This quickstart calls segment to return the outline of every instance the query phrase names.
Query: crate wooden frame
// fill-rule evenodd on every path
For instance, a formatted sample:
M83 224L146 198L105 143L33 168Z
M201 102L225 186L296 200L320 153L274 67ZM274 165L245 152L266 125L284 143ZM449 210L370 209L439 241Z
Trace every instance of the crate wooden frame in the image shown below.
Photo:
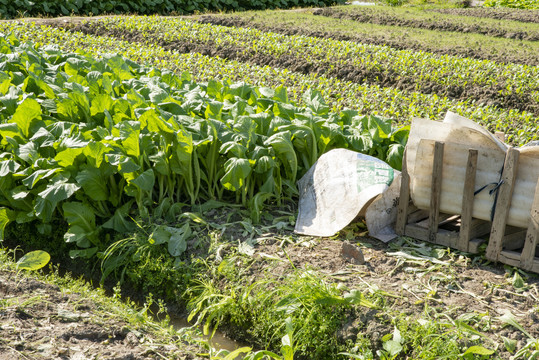
M396 224L396 233L401 236L406 236L472 253L478 253L480 245L485 241L482 237L489 235L488 244L485 255L487 259L539 273L539 253L538 249L539 241L539 178L536 186L527 229L519 228L507 225L507 218L511 202L518 166L519 151L511 147L507 151L496 203L493 222L472 218L478 151L474 149L469 149L463 189L462 211L460 215L445 214L440 212L440 203L442 179L444 143L437 140L434 145L434 151L431 196L429 210L419 210L413 204L410 197L410 179L406 164L406 150L403 159L401 185ZM446 225L453 229L448 230Z
M479 246L485 241L479 237L489 234L491 229L490 222L478 219L472 217L475 181L477 166L478 151L474 149L469 149L463 190L462 215L440 213L440 204L442 181L444 142L438 141L434 144L434 151L431 196L429 210L418 210L411 201L410 194L410 179L406 164L406 154L404 155L402 172L401 185L396 224L396 234L403 236L408 236L433 243L472 253L478 253Z

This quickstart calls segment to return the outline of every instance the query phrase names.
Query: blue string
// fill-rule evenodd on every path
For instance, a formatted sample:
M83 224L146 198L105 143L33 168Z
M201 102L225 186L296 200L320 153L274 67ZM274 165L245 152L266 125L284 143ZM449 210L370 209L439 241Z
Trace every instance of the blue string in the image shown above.
M493 205L491 209L491 217L490 215L491 223L493 220L498 197L498 193L501 186L504 182L502 178L504 168L503 164L502 167L500 171L500 177L498 182L493 182L485 185L480 188L474 192L474 196L481 192L482 191L489 186L494 185L494 187L489 191L489 195L493 195L494 193L494 200ZM505 164L505 159L504 162Z

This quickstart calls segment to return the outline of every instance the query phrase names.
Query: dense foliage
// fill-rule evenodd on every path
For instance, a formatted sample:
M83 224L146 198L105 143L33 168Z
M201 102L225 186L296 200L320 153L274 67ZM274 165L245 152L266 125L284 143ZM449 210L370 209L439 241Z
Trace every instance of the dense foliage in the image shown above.
M0 0L0 17L9 18L36 16L98 15L102 14L119 13L153 14L190 13L197 11L239 11L249 9L263 9L286 8L301 6L325 6L337 3L344 3L344 0L257 0L253 1L241 0L125 0L65 0L61 1L47 0Z
M83 248L71 255L90 256L109 245L102 233L109 231L124 232L134 228L133 219L149 220L159 218L174 221L185 206L213 199L237 202L249 207L256 222L264 201L292 196L297 192L295 181L314 164L321 154L333 148L342 147L378 156L398 169L408 134L408 128L393 129L389 120L371 116L360 116L357 111L330 112L319 93L309 91L304 94L305 107L298 107L291 103L284 88L257 88L241 83L216 82L198 83L191 81L189 76L143 67L117 55L105 55L100 60L84 54L66 54L53 47L38 49L11 37L2 37L0 63L0 177L0 227L2 231L10 220L20 223L36 221L41 232L51 231L51 222L60 216L70 225L64 239ZM171 256L179 256L184 250L189 228L164 227L154 234L154 242L168 243Z
M356 109L362 112L392 118L399 122L408 123L412 117L428 117L434 119L440 119L450 110L472 119L492 130L505 131L510 142L523 144L538 138L536 127L537 117L530 113L516 110L500 108L494 105L478 104L473 99L455 100L433 94L426 94L416 91L403 91L374 84L359 84L315 73L305 74L267 66L261 66L193 53L182 54L173 50L167 50L153 42L146 44L138 42L122 41L112 37L87 35L77 32L69 32L61 29L27 23L0 23L0 31L8 32L15 31L24 39L43 44L55 43L68 52L83 49L92 53L112 52L121 54L134 61L180 72L188 72L198 81L218 80L243 81L260 86L276 87L284 85L295 102L303 104L302 94L309 89L319 91L334 112L347 107Z
M505 7L523 9L539 9L539 2L536 0L487 0L483 3L485 7Z
M171 44L177 41L208 45L209 47L233 49L247 54L251 57L266 56L272 58L285 57L329 75L337 76L341 73L364 73L362 82L374 82L370 77L378 77L377 82L384 82L385 78L398 79L416 90L428 92L426 87L433 88L439 93L457 93L465 86L475 86L499 89L500 96L509 97L527 96L533 108L539 109L539 67L510 64L501 64L490 61L436 55L419 51L398 50L385 46L367 45L344 41L303 36L291 36L262 31L257 29L229 27L206 24L175 18L139 17L112 17L89 23L93 26L101 26L108 30L120 30L124 35L128 32L142 33L147 41L163 40ZM495 98L498 94L493 93L490 97Z

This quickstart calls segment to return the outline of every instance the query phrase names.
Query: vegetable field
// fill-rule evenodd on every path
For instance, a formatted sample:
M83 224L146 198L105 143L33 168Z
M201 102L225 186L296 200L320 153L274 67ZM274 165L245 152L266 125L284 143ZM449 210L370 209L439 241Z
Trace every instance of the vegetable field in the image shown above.
M448 5L403 8L350 6L210 14L185 17L143 16L111 16L92 18L49 18L0 22L0 133L0 240L10 248L47 250L56 264L117 288L116 296L164 300L195 326L168 330L190 346L185 358L245 359L488 359L531 359L539 354L538 278L521 270L490 264L483 258L402 238L386 246L369 238L363 223L356 223L329 240L293 235L298 196L297 182L324 152L340 147L375 156L400 170L412 117L442 118L448 110L471 118L492 131L504 131L507 142L517 146L539 139L539 17L536 10L463 9ZM237 341L236 349L221 349L203 336L220 330ZM362 250L368 263L357 266L346 260L344 240ZM175 2L166 1L151 12L169 14ZM208 9L211 3L193 2L194 10ZM244 11L244 2L222 2ZM33 356L32 348L22 346L22 356ZM290 5L254 4L254 8ZM320 1L296 5L324 5ZM0 352L11 348L0 342ZM119 5L109 12L122 11Z

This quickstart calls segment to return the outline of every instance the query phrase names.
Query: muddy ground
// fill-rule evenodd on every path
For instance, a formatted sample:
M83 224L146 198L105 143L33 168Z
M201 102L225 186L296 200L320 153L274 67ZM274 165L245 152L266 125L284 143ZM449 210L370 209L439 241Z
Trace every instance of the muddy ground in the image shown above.
M214 43L211 39L203 43L197 43L179 39L171 41L160 38L159 34L145 34L141 32L120 29L106 28L98 22L89 22L80 24L56 24L68 28L72 31L93 35L114 37L129 41L158 44L169 50L173 50L183 53L200 53L204 55L238 61L263 66L282 68L305 74L315 73L337 78L341 80L364 84L372 84L384 87L391 87L406 91L416 91L427 94L435 94L457 100L475 99L476 103L529 112L539 116L539 105L530 94L522 94L512 93L505 95L501 93L506 90L501 78L498 84L487 87L469 84L447 86L425 79L419 80L413 76L407 76L395 73L390 69L381 69L364 66L355 66L347 63L335 64L322 61L305 61L291 52L280 56L256 52L250 49L228 47ZM213 17L204 17L204 21L223 25L226 21L227 26L240 26L245 25L244 20L232 18L221 18Z
M70 359L74 360L99 359L197 359L196 353L201 350L188 344L177 344L177 339L168 339L166 343L152 333L139 329L111 313L94 300L84 297L78 293L67 292L53 285L9 271L0 271L0 360L47 359Z

